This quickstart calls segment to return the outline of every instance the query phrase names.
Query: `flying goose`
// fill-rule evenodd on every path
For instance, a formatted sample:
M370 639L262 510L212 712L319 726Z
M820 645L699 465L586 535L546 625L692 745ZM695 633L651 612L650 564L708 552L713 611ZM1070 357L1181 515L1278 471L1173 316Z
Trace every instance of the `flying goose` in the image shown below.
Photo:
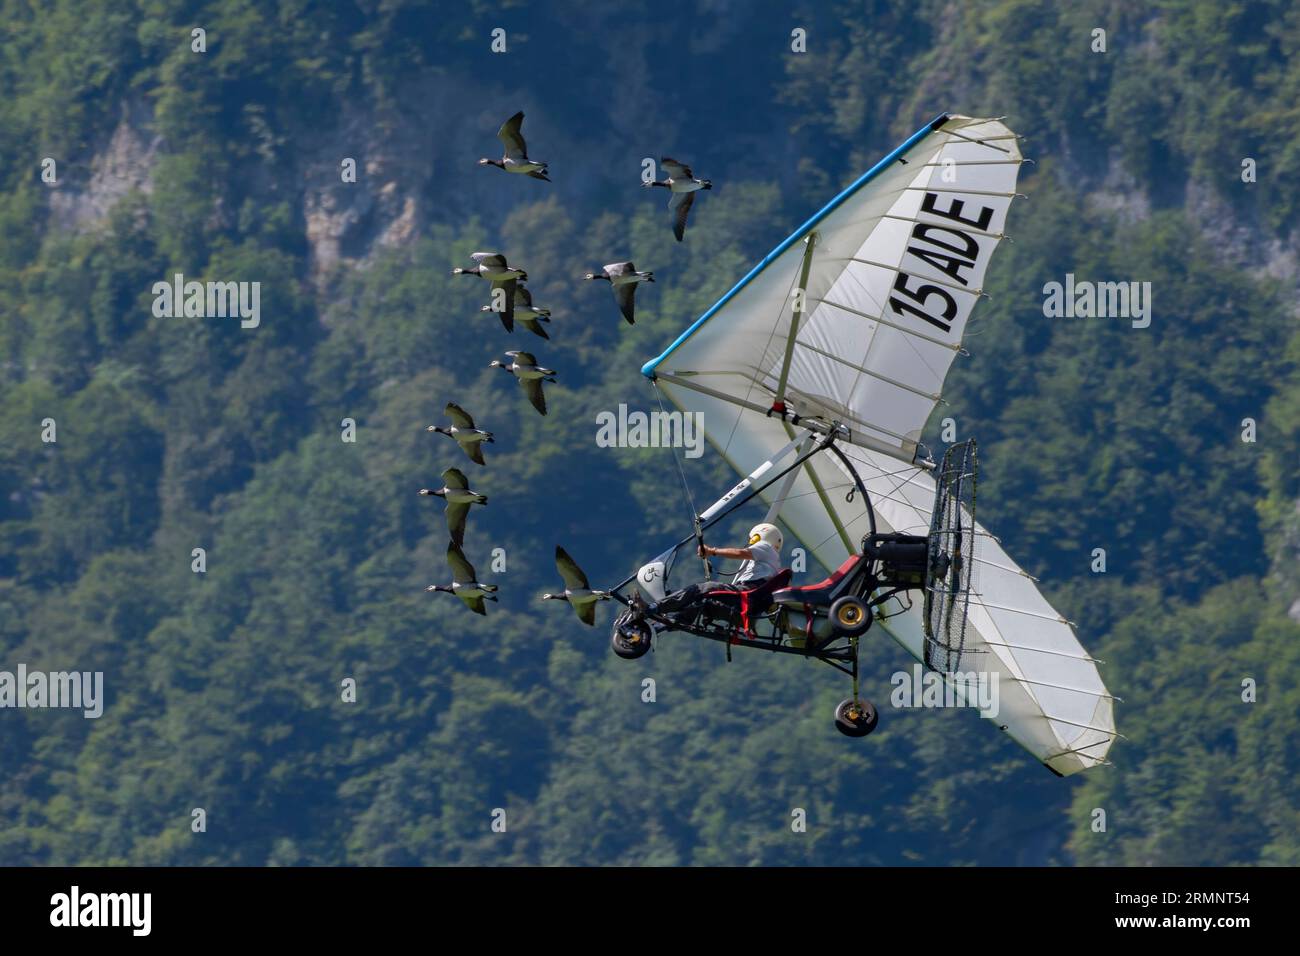
M489 280L494 294L494 305L496 290L501 289L504 295L504 309L498 313L508 332L513 330L514 309L517 292L517 281L527 281L527 274L524 270L509 267L505 256L499 253L477 252L470 257L477 263L474 268L467 269L458 267L452 270L452 275L474 275Z
M672 194L669 201L668 208L675 213L673 229L675 237L679 242L683 240L688 215L694 200L694 193L699 190L712 188L712 181L695 178L691 169L683 164L668 157L661 157L660 165L668 174L665 180L642 183L646 187L659 187L668 188Z
M551 310L534 306L530 291L521 284L516 286L514 294L514 313L528 313L528 315L518 316L518 321L531 331L545 339L550 339L541 323L550 323ZM513 331L513 322L508 323L503 315L502 322L506 325L507 331ZM494 311L491 305L481 307L480 311L487 312Z
M452 541L448 544L447 559L452 571L453 579L451 585L429 585L425 591L452 593L477 614L486 615L485 600L498 601L494 594L498 589L497 585L481 584L476 581L475 571L456 542Z
M453 543L459 546L463 545L467 514L472 504L487 504L487 497L471 490L463 473L455 468L449 468L441 475L445 486L440 489L421 489L419 495L442 497L446 503L445 515L447 524Z
M454 438L460 447L471 460L480 465L485 465L482 448L484 442L492 443L495 439L491 433L475 427L472 417L457 404L449 402L444 412L453 424L449 427L431 425L427 427L427 431L448 435Z
M543 593L541 600L556 600L567 601L581 620L589 626L594 626L596 605L599 601L609 599L610 595L605 591L591 589L586 575L562 547L557 545L555 553L556 565L565 585L565 590L560 593Z
M502 159L481 158L477 164L495 166L508 172L525 174L531 177L550 182L547 174L548 163L530 160L526 154L526 145L520 129L525 114L520 110L500 127L497 135L504 145L505 152Z
M601 274L585 273L584 280L604 280L610 282L620 309L623 316L629 324L634 324L634 294L637 283L644 281L654 282L654 276L652 272L636 270L634 265L631 261L604 265Z
M523 387L531 404L540 414L545 415L547 411L542 381L555 383L556 371L537 366L535 357L531 354L523 351L510 351L505 353L513 359L510 365L494 359L488 367L502 368L514 375Z

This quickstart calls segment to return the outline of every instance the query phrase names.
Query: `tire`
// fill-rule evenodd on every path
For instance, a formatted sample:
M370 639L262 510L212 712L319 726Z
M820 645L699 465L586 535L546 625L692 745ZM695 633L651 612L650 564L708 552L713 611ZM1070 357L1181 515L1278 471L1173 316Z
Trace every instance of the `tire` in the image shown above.
M611 648L617 656L626 660L634 660L643 656L650 650L652 630L645 621L628 621L622 624L616 623L611 633Z
M856 636L866 632L873 624L873 614L870 607L857 597L850 595L846 595L836 600L829 609L829 616L837 632L846 636Z
M879 716L874 704L867 700L855 701L851 698L843 700L835 710L835 726L840 733L850 737L865 737L875 729L878 723ZM856 714L851 713L856 710Z

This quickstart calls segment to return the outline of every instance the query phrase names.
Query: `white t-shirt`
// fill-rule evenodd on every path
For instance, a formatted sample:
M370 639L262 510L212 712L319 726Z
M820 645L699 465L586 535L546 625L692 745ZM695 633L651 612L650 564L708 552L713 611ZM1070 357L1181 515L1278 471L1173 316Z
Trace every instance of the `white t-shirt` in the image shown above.
M731 583L739 585L753 580L770 579L782 570L780 552L767 542L761 541L747 547L753 558L744 562Z

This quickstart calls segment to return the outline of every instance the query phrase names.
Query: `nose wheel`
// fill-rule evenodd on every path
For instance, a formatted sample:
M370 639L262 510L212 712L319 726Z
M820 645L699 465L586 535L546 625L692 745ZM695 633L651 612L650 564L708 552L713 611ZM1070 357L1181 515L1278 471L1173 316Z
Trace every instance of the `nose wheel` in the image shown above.
M835 712L835 727L841 733L850 737L865 737L876 728L878 721L878 713L873 703L868 700L849 698L839 704Z
M651 646L652 628L644 619L635 619L625 614L615 622L611 636L611 646L614 653L622 659L631 660L638 659L648 652Z

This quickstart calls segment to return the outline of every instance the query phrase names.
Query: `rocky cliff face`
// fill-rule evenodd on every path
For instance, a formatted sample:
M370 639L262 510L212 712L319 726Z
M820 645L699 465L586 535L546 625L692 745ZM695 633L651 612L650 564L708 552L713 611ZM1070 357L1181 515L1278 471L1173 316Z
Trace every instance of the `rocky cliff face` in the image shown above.
M120 119L107 141L90 158L83 168L89 175L78 175L75 167L65 162L60 167L59 183L48 191L51 223L60 230L84 231L103 221L112 208L122 197L134 190L149 194L153 187L153 173L163 140L154 129L148 106L140 99L123 105Z
M434 221L480 220L487 226L505 219L528 190L502 189L502 171L477 167L479 156L499 157L502 147L495 134L504 117L498 103L528 103L531 97L498 90L492 96L442 75L428 75L413 83L402 106L381 111L358 105L345 108L330 127L284 131L273 138L283 154L277 166L262 166L247 175L248 188L292 195L309 252L307 276L318 287L337 267L364 267L378 251L412 242ZM60 184L49 197L51 224L62 231L85 231L102 222L114 204L133 189L151 193L155 166L168 147L155 130L147 102L140 99L125 109L113 132L87 157L78 157L60 169ZM588 197L616 181L623 188L640 173L636 165L614 171L600 162L600 152L550 122L544 111L527 107L529 134L536 133L539 157L570 156L563 179L534 192L534 196ZM341 165L346 158L356 161L356 182L344 182Z
M425 137L392 135L378 128L374 118L346 117L334 129L304 136L304 147L293 150L290 172L276 188L300 184L295 197L309 251L309 277L320 280L339 265L364 264L376 251L412 241L428 222L426 197L430 176L430 151ZM85 232L103 223L114 205L131 191L151 194L158 160L166 151L166 142L156 130L147 103L136 100L123 108L121 117L109 136L89 156L61 164L59 182L48 194L50 225L61 232ZM343 182L341 165L346 157L356 161L356 182Z

